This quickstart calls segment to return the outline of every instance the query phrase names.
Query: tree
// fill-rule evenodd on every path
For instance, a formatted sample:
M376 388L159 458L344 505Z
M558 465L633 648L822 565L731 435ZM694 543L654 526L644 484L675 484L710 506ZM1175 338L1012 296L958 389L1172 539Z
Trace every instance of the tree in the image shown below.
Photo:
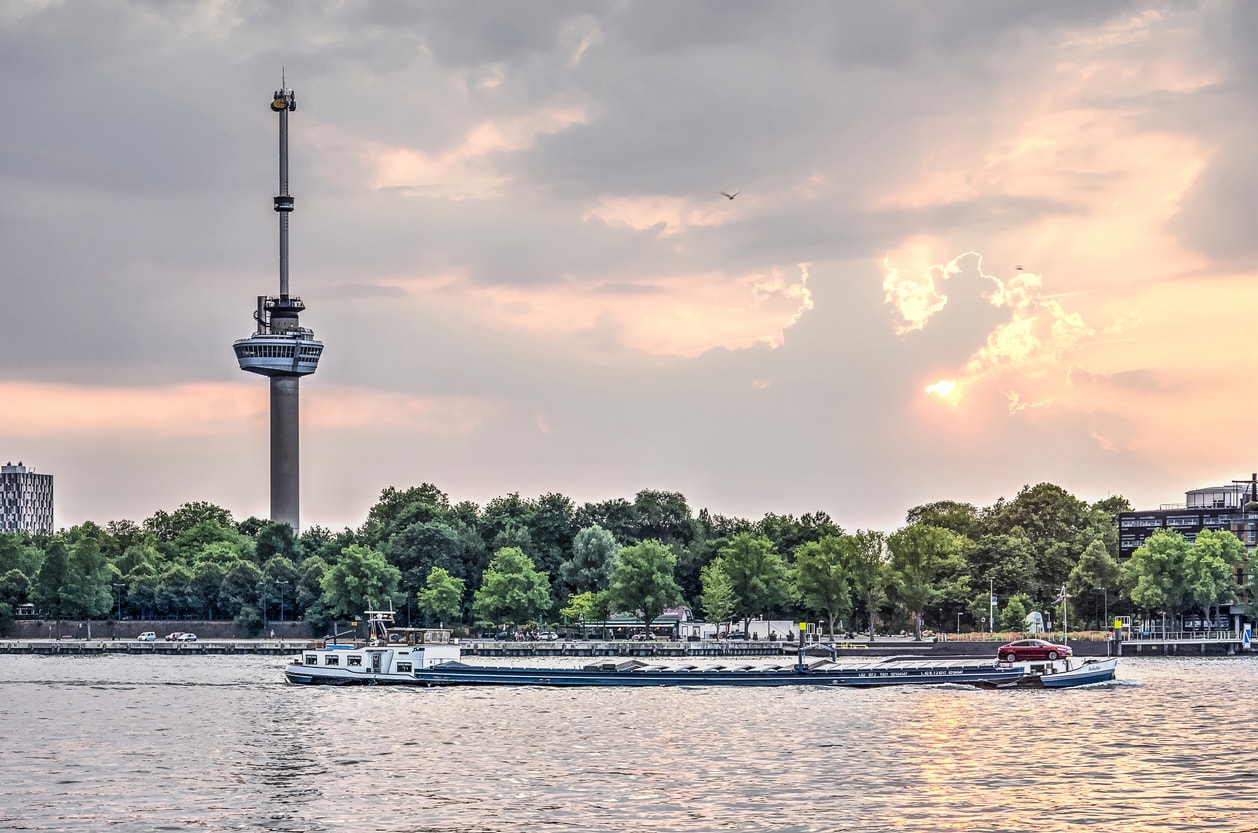
M190 568L179 564L175 564L168 567L161 573L157 600L158 606L169 614L181 617L199 609L201 600L192 592L193 574ZM257 570L242 560L241 565Z
M1119 564L1110 554L1103 541L1097 539L1088 545L1076 566L1072 569L1067 585L1068 592L1077 601L1094 595L1103 589L1108 597L1109 591L1115 591L1119 588L1121 571Z
M906 525L924 524L949 530L957 534L973 539L978 537L978 527L980 523L979 513L976 507L969 503L947 500L942 500L911 508L906 515Z
M70 549L66 573L61 589L62 608L65 615L88 620L88 637L90 638L90 620L107 614L113 604L113 595L110 585L113 576L107 559L101 549L99 535L82 536Z
M329 613L334 616L356 618L368 610L381 609L393 602L401 575L396 567L388 563L383 554L378 551L362 545L351 545L342 552L336 564L327 570L321 581L322 599Z
M498 550L484 573L481 586L474 595L473 612L480 621L517 624L533 620L550 608L550 583L546 575L538 572L530 558L519 548L507 547Z
M215 561L206 560L197 562L192 568L189 588L189 597L194 609L201 611L201 615L208 619L216 618L219 602L220 593L227 575L227 567ZM232 563L242 563L238 560Z
M160 510L142 523L143 530L152 535L158 543L163 544L175 541L180 534L203 522L210 522L224 528L235 526L230 511L207 502L192 502L183 504L171 514Z
M948 530L923 524L917 524L903 528L888 539L891 556L892 593L902 610L912 616L916 640L921 638L923 613L926 607L941 596L936 584L959 560L963 538Z
M10 570L20 570L29 580L35 577L44 559L44 553L37 547L33 546L25 535L17 533L0 533L0 573L6 573Z
M1174 530L1156 529L1133 554L1122 569L1122 583L1128 596L1137 608L1145 612L1163 611L1172 612L1180 606L1185 592L1184 565L1188 558L1188 545L1181 534Z
M665 545L688 544L694 537L695 531L689 506L685 496L680 493L645 489L638 492L633 503L636 525L634 536L638 541L655 540Z
M841 555L844 560L844 571L850 578L854 598L863 604L867 612L869 637L872 641L875 637L875 622L877 611L887 598L887 591L890 581L886 559L886 535L876 531L859 531L851 536L845 536Z
M577 531L572 543L573 557L560 567L560 576L567 586L578 593L603 589L607 586L614 560L619 548L615 538L609 531L596 524Z
M30 594L31 600L44 615L55 619L57 624L57 634L60 635L60 621L66 614L66 606L63 601L62 587L67 580L70 567L70 554L65 542L59 538L54 538L46 548L44 560L37 573Z
M565 621L576 621L580 625L584 636L586 623L595 619L595 592L587 591L579 594L569 594L568 605L559 611L561 616L565 617Z
M1026 594L1018 593L1007 599L1004 606L999 613L1000 617L999 628L1005 631L1021 632L1026 630L1026 618L1032 607L1032 601Z
M248 561L238 559L225 568L224 575L218 594L218 605L223 614L234 617L245 607L258 608L259 596L259 586L262 576L260 568Z
M0 576L0 602L8 604L14 609L27 600L31 587L31 583L28 577L20 570L15 568L9 570Z
M982 535L964 551L970 573L976 585L985 590L990 588L1000 597L1006 597L1021 592L1033 598L1044 596L1037 577L1036 552L1030 539L1021 534L990 533Z
M1244 563L1246 554L1245 547L1235 535L1225 530L1202 530L1189 548L1189 557L1185 565L1185 596L1187 601L1201 608L1206 613L1210 613L1210 608L1226 601L1232 601L1239 596L1234 578L1237 567Z
M465 579L465 565L462 557L463 547L458 534L444 522L438 521L414 523L390 537L381 550L387 560L401 571L400 588L406 595L417 599L433 569L440 568L447 574L461 580Z
M1099 535L1103 537L1107 529L1116 530L1113 522L1104 512L1096 511L1058 486L1048 483L1042 483L1033 487L1025 486L1011 502L1000 501L984 513L981 526L984 534L1001 534L1014 535L1028 539L1035 556L1035 579L1039 594L1057 591L1067 580L1071 570L1088 544Z
M727 621L735 609L736 598L732 580L725 571L723 562L719 557L701 570L702 595L701 600L705 619L715 624Z
M746 623L752 616L765 613L789 600L789 580L785 563L766 537L749 533L741 533L734 536L728 544L719 550L724 570L730 578L736 600L734 612Z
M455 619L461 614L464 591L464 580L452 577L447 571L439 567L433 567L428 576L425 588L417 595L417 603L419 608L438 620Z
M370 509L361 533L363 542L376 548L398 532L414 524L442 520L449 509L448 496L432 484L425 483L401 491L391 486L382 490L379 501Z
M291 561L300 560L300 546L294 534L292 526L286 522L264 521L255 536L256 542L256 558L261 564L275 556L281 556Z
M794 584L796 597L808 610L823 613L827 618L829 635L834 638L836 621L850 614L852 607L850 585L844 566L842 539L834 536L828 536L818 541L804 544L795 551Z
M660 541L647 540L621 549L615 560L608 590L609 604L618 611L631 612L641 615L648 635L653 622L666 610L681 603L681 593L675 579L676 556Z

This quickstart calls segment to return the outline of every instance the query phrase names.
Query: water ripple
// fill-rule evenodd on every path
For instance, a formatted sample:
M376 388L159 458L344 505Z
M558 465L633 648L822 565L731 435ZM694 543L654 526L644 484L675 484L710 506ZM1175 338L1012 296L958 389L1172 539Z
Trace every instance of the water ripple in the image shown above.
M1247 704L1258 679L1258 664L1249 659L1125 659L1120 682L1065 691L982 691L957 687L846 690L829 688L625 690L310 688L284 686L276 659L263 657L24 657L0 656L0 711L11 754L0 758L0 830L99 830L428 831L792 831L1068 831L1255 831L1258 779L1238 752L1258 748L1258 732Z

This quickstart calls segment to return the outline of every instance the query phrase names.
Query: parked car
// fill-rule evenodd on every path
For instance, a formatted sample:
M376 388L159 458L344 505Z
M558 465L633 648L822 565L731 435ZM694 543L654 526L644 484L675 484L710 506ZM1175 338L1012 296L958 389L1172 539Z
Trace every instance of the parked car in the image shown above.
M731 631L723 635L725 638L735 640L744 640L748 638L746 631Z
M155 632L148 631L150 632L143 632L137 637L138 641L149 642L156 641L157 638Z
M998 650L998 656L1000 660L1013 662L1035 660L1053 660L1070 656L1074 653L1070 647L1038 639L1025 639L1012 642L1002 646Z
M197 637L195 633L186 632L179 634L177 641L186 642L193 642L197 641Z
M164 637L165 641L180 641L183 635L183 632L172 632Z

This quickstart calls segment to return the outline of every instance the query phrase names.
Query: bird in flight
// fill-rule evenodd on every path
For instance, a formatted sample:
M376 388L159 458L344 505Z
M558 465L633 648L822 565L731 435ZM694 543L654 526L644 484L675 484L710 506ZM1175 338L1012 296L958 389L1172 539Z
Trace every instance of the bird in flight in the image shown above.
M722 191L720 194L730 200L732 200L741 193L741 191L737 191L731 194L727 192Z
M1023 271L1024 269L1021 265L1017 265L1016 268L1017 271Z

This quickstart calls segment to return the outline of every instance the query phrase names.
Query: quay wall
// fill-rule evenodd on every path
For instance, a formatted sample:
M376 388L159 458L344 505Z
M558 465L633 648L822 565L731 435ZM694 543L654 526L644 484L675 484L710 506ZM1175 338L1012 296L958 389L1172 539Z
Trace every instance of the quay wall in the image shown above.
M51 619L20 619L14 621L3 633L4 638L20 640L56 639L59 634L62 639L86 639L90 630L92 640L135 640L141 633L153 631L160 642L167 634L175 632L193 632L200 639L243 639L246 635L237 633L232 620L95 620L91 621L64 619L59 623ZM268 622L263 631L266 636L273 630L277 639L307 639L312 638L307 622Z

